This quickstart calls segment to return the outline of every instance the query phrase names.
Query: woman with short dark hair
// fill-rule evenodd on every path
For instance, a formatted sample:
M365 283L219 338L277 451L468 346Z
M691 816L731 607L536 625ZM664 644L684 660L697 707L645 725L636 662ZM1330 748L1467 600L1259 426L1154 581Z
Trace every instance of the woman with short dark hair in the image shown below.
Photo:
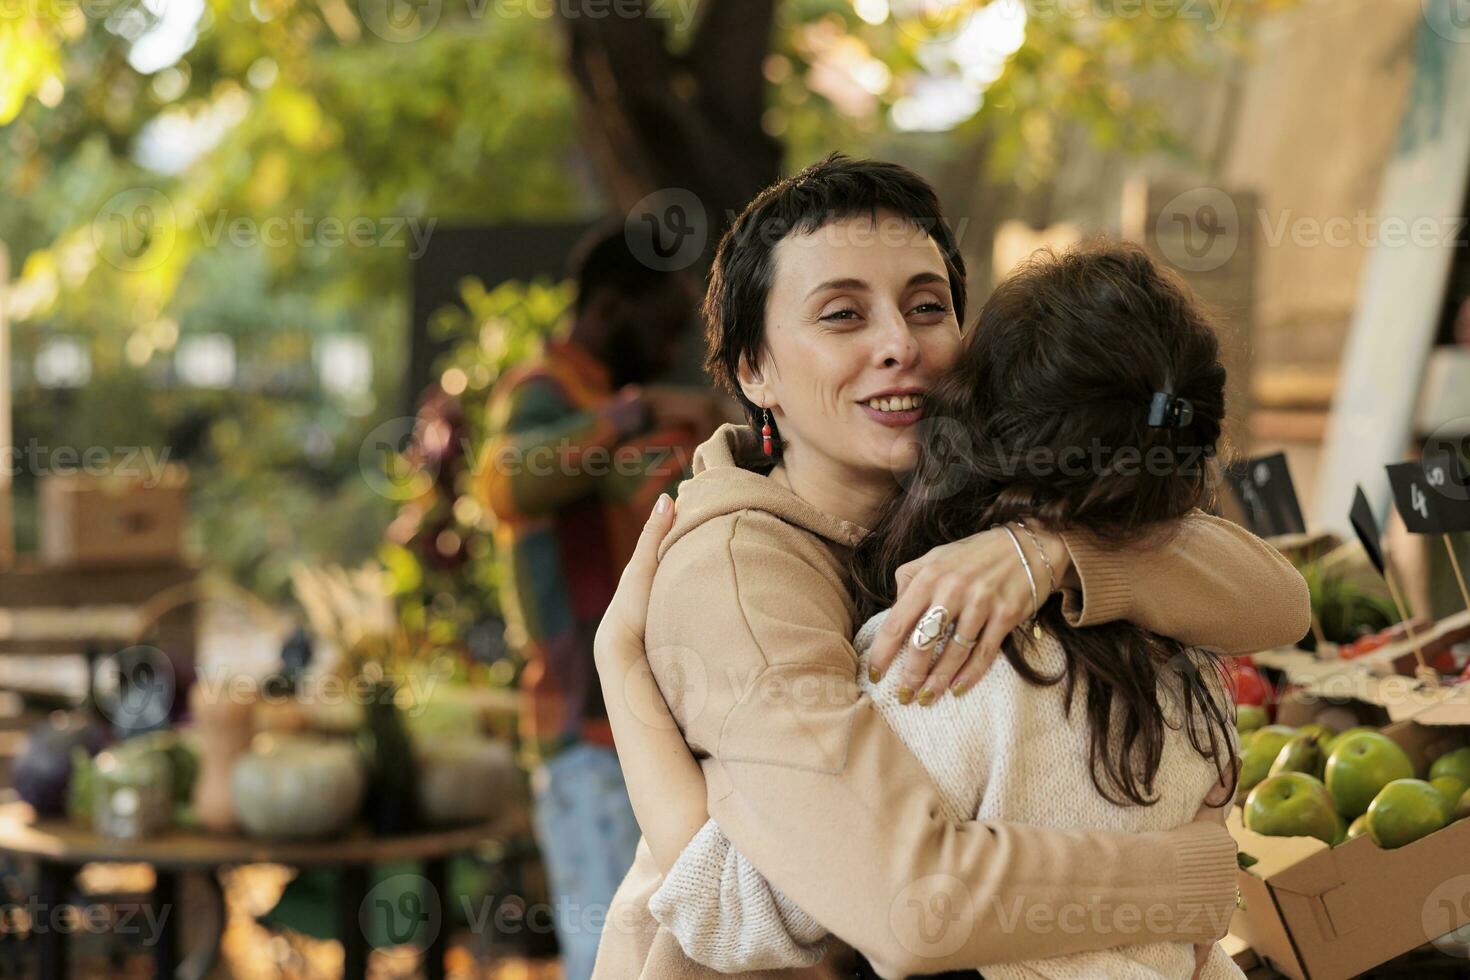
M723 427L696 453L693 478L680 486L677 520L657 511L598 634L599 672L644 843L611 908L599 950L597 977L719 976L647 907L692 840L712 827L732 845L711 886L730 943L716 958L762 976L850 977L859 950L884 977L924 974L1150 943L1210 944L1225 932L1234 903L1235 846L1208 803L1178 829L1140 831L1039 827L960 815L859 684L852 557L920 462L930 399L962 355L963 266L928 184L896 165L831 158L765 191L743 213L721 243L705 306L712 372L743 399L753 425ZM870 685L882 683L895 656L892 699L917 711L964 698L1017 627L1042 611L1073 628L1125 621L1183 644L1239 653L1297 640L1307 629L1306 584L1277 551L1235 526L1188 509L1162 534L1114 538L1044 510L1026 514L1026 532L979 526L884 571L896 600L866 654ZM1129 929L1085 915L1062 922L1054 913L1091 908L1129 917ZM842 941L802 942L815 929ZM645 644L657 689L641 671Z

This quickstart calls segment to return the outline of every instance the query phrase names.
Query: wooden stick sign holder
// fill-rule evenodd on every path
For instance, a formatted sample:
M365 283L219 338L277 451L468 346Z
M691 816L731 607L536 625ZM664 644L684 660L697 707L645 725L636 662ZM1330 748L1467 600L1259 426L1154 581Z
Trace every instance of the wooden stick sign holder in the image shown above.
M1407 607L1393 571L1392 566L1385 561L1384 574L1392 599L1408 634L1417 664L1415 674L1416 678L1430 688L1439 688L1441 684L1438 672L1428 665L1423 652L1422 644L1412 623L1411 611Z
M11 466L12 452L10 333L8 314L10 305L9 296L9 257L5 244L0 241L0 570L9 567L14 560L14 544L12 514L12 498L13 490Z
M1441 537L1449 558L1459 589L1461 596L1466 608L1470 610L1470 592L1467 588L1465 577L1448 533L1443 533Z

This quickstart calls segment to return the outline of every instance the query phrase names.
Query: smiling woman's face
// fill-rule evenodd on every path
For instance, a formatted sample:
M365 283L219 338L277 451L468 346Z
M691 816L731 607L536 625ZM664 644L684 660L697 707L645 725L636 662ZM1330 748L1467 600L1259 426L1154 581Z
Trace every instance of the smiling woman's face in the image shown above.
M955 361L961 340L942 253L926 232L896 214L879 211L876 223L866 215L834 221L811 234L786 236L774 249L772 282L765 309L765 353L760 377L741 371L742 388L755 404L769 406L777 425L788 465L799 458L821 460L832 470L865 479L902 472L912 464L916 425L922 413L922 396Z

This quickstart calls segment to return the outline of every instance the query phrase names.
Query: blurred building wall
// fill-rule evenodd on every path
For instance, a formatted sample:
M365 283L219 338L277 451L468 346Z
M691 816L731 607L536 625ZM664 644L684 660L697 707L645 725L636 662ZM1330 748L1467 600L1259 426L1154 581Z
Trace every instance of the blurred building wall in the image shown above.
M1258 365L1277 367L1295 365L1334 368L1347 334L1367 253L1363 234L1354 231L1346 244L1309 244L1311 231L1332 218L1371 228L1357 218L1374 214L1381 175L1392 151L1411 76L1416 34L1423 24L1420 0L1333 0L1311 3L1275 19L1260 32L1257 55L1243 75L1236 116L1219 176L1225 183L1255 189L1260 201L1263 238L1258 280L1255 345ZM1457 209L1461 202L1446 202L1446 208Z

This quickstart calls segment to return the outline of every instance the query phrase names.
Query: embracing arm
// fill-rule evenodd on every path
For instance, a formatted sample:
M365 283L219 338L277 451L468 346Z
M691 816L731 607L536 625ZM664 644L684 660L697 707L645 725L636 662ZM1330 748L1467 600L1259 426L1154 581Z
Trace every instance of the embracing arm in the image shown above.
M1052 830L1005 823L954 822L944 818L941 796L922 766L857 688L846 594L817 543L795 545L770 516L748 513L693 530L666 552L650 609L649 658L665 690L676 681L684 695L669 701L691 748L707 755L708 811L741 854L780 892L888 974L926 973L1152 941L1211 942L1225 931L1234 902L1235 846L1224 827L1205 820L1169 833L1134 834Z
M480 497L502 521L544 515L597 489L610 470L608 465L583 465L582 456L594 451L609 453L618 443L649 427L648 412L639 396L631 390L620 393L596 410L580 410L567 399L558 382L550 377L535 376L511 380L493 395L488 411L492 436L476 476Z
M675 508L669 495L661 494L646 522L595 637L594 656L606 710L634 815L661 872L667 874L691 839L708 820L705 781L651 672L644 648L648 598L657 566L657 548L673 523Z
M1064 613L1074 626L1087 626L1124 619L1188 645L1209 647L1230 655L1243 654L1296 643L1311 627L1308 589L1302 575L1271 545L1233 522L1196 510L1173 525L1165 537L1120 547L1108 544L1083 531L1062 534L1081 588L1063 590Z
M620 763L636 819L660 871L667 874L708 818L705 781L697 761L691 755L649 669L641 640L623 637L609 642L605 647L606 655L619 661L618 665L599 663L599 673Z

